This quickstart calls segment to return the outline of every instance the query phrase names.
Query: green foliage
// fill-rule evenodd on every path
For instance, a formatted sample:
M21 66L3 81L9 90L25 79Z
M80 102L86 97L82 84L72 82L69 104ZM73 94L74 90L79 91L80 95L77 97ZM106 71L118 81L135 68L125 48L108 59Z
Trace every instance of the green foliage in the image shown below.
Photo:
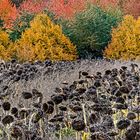
M15 20L13 24L13 28L11 32L9 33L10 37L10 38L12 41L16 41L17 39L21 38L21 34L28 28L30 27L30 21L34 18L34 14L30 14L30 13L23 12L20 16L21 17L19 17Z
M77 46L78 53L80 57L85 58L88 56L94 57L98 57L102 56L102 53L104 49L107 45L108 43L111 39L111 33L112 27L116 27L118 24L122 19L122 12L119 10L110 8L106 10L104 10L99 7L92 4L89 4L86 10L83 11L77 14L76 13L75 19L70 21L66 21L62 20L61 23L64 34L69 37L72 42Z
M0 17L0 28L2 28L4 24L4 22Z

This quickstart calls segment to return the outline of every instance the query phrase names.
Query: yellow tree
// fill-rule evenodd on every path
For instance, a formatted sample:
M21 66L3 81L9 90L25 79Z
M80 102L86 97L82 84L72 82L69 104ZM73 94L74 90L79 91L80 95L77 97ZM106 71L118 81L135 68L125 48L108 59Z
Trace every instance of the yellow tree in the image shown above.
M14 51L15 47L14 49L12 42L9 40L9 36L8 33L7 33L0 28L0 59L6 60L10 60L13 56L14 58Z
M22 61L31 60L29 61L40 60L50 59L53 60L75 60L77 55L76 54L76 48L70 41L62 32L62 30L59 26L52 23L48 16L45 14L39 14L31 21L30 25L31 27L24 32L21 37L15 44L17 51L17 58Z
M116 59L122 59L126 60L131 59L129 60L139 59L140 57L140 18L136 19L134 19L134 17L128 15L126 16L125 16L123 21L117 28L113 29L112 34L112 40L111 42L105 50L104 54L107 58Z

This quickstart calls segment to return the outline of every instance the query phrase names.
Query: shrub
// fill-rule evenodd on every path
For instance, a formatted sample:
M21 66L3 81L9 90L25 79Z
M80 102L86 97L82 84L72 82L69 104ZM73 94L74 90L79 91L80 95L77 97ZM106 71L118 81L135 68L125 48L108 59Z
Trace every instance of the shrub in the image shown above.
M11 42L10 42L8 33L7 33L3 30L0 28L0 59L7 60L8 60L13 57L14 53L14 48Z
M7 28L11 28L12 26L13 21L17 18L18 14L18 12L15 6L12 6L9 1L10 0L0 0L0 19L4 21L4 27Z
M31 60L29 61L40 60L50 59L53 60L72 60L76 59L76 49L67 37L64 36L61 29L58 25L53 24L46 14L39 14L32 20L30 24L31 28L25 30L20 39L15 43L17 51L17 57L20 61L24 61Z
M131 60L135 59L139 59L140 57L140 18L137 20L133 18L135 17L129 16L125 16L124 19L120 25L115 29L113 29L112 34L112 38L111 42L106 49L104 53L107 58L116 59L122 59L126 60L131 59Z
M20 38L21 38L21 36L22 32L23 32L28 28L30 27L30 21L33 20L34 16L34 14L26 13L27 12L22 12L22 14L20 14L20 16L13 22L13 26L10 33L9 32L10 38L13 42Z
M100 57L102 56L102 52L105 47L111 39L111 31L112 27L116 27L121 20L122 19L122 15L121 11L117 10L118 9L113 10L113 9L104 10L97 6L95 6L92 4L90 4L85 11L79 12L81 13L76 14L75 19L70 21L65 21L61 22L63 29L64 34L69 37L72 42L77 46L78 53L80 57L85 58L89 56L94 57Z

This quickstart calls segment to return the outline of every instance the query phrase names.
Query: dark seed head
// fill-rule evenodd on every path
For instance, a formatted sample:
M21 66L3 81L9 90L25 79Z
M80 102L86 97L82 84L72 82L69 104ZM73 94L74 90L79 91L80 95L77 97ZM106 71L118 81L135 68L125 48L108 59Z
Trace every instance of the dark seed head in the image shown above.
M127 109L128 107L128 105L126 104L116 103L113 107L120 110L123 109Z
M94 86L96 87L100 87L101 85L100 81L95 81Z
M82 74L83 76L87 76L88 74L88 72L84 72L83 70Z
M112 137L116 136L120 133L116 132L118 131L112 130L106 133L108 134L108 135Z
M79 88L75 90L80 94L82 94L87 90L85 88Z
M43 94L36 89L32 89L32 92L33 96L38 97L43 97Z
M119 103L124 104L125 102L124 98L122 97L117 97L116 99L116 103Z
M122 71L123 70L127 70L127 67L125 66L121 66Z
M83 84L87 81L83 80L78 81L79 84Z
M94 124L97 120L98 118L96 114L95 113L91 113L93 114L90 114L89 120L91 124Z
M134 112L130 112L127 114L127 118L130 120L132 120L136 119L136 114Z
M109 97L110 102L111 101L116 101L116 96L112 95Z
M19 115L20 119L24 119L29 115L29 111L24 109L23 108L20 112L19 110Z
M121 87L123 84L123 82L119 80L118 82Z
M122 87L121 86L119 90L121 93L128 94L129 92L129 91L128 87L124 86L123 86Z
M29 92L22 92L22 96L24 99L28 99L32 98L32 94Z
M13 116L9 115L5 116L2 120L2 123L5 125L12 123L14 120Z
M117 128L121 130L125 129L131 124L129 120L127 119L123 119L119 121L118 121L116 125L117 125Z
M75 112L82 111L82 107L78 105L71 105L69 106L72 111Z
M4 102L2 105L2 106L5 111L9 111L11 106L12 105L8 102Z
M13 115L18 113L18 109L15 107L14 106L11 110L11 114L13 114Z
M132 129L136 130L138 133L140 129L140 121L135 121L134 123L133 121L131 128L132 126Z
M110 75L111 74L111 70L106 70L105 73L105 75Z
M137 99L137 103L140 103L140 96L138 96Z
M101 76L103 74L100 72L96 72L97 77L98 76Z
M17 75L21 76L20 75L22 74L23 70L21 69L20 68L17 72Z
M47 103L43 103L42 108L42 109L45 113L48 109L49 108Z
M51 98L55 104L59 104L63 101L63 97L60 95L55 95L51 97Z
M47 104L54 106L54 102L51 100L46 102L48 103Z
M15 81L13 82L18 82L20 80L20 76L16 75L13 80Z
M12 65L14 63L16 63L16 59L12 59L11 61Z
M96 131L95 126L90 126L89 129L91 133L94 133Z
M81 131L85 129L85 124L83 120L76 120L72 121L72 125L71 123L73 129L77 131Z
M67 107L63 106L59 106L59 109L62 111L67 111Z
M107 99L107 96L104 94L102 94L101 97L103 99Z
M122 94L123 93L119 90L118 89L115 93L116 98L117 97L120 97Z
M70 115L70 119L72 119L72 120L76 118L78 116L75 114L70 114L69 117Z
M57 93L61 93L62 91L62 89L57 87L55 89L56 94Z
M41 108L41 104L39 103L33 103L33 105L32 103L33 107L37 108Z
M126 132L125 134L126 138L126 140L131 140L135 139L136 134L136 130L135 130L131 128L129 128Z
M52 114L54 110L54 106L53 106L50 104L49 103L48 110L45 112L48 114Z
M18 127L14 126L11 131L11 135L12 137L18 139L16 138L22 137L22 132Z

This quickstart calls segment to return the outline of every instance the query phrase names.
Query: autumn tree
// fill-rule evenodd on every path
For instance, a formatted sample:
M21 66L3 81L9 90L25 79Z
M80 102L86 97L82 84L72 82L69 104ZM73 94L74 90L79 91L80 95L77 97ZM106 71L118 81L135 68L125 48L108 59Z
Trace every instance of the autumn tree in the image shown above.
M31 14L36 14L42 12L47 6L47 2L49 1L45 0L27 0L23 1L19 8L20 12L27 12Z
M12 42L10 41L8 33L5 31L1 29L3 28L0 28L0 59L7 60L9 60L14 57L14 51L15 47L14 49Z
M49 18L46 14L39 14L31 21L30 25L31 27L25 30L20 39L15 44L17 51L17 57L20 61L24 61L28 60L32 61L37 60L43 60L47 59L56 60L75 60L76 58L76 49L67 37L63 34L61 29L60 26L53 24Z
M135 17L129 16L125 16L123 21L118 27L113 29L112 34L112 39L110 43L106 49L104 53L107 58L116 59L132 60L136 59L140 59L140 18L137 20L133 18Z
M15 5L12 6L9 1L10 0L0 0L0 19L4 21L4 27L7 28L11 28L13 24L13 21L17 18L18 14L18 12Z

